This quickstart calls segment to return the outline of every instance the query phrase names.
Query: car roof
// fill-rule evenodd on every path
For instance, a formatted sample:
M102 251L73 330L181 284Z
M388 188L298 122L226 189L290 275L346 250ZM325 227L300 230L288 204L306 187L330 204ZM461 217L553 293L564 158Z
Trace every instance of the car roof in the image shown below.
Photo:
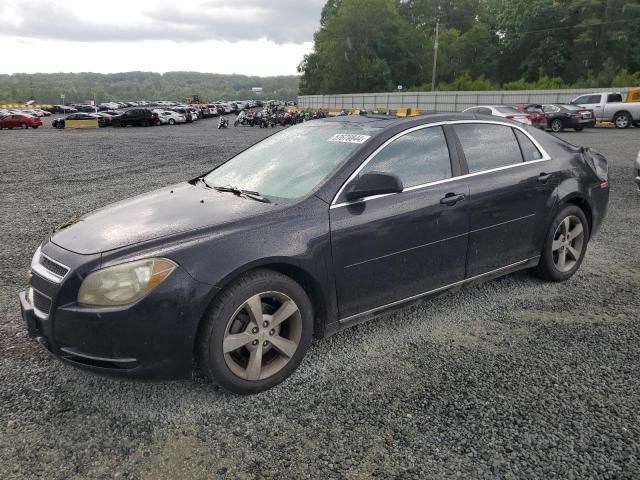
M460 120L473 120L479 118L476 114L466 113L429 113L410 117L391 117L383 114L379 115L374 114L356 115L346 115L324 118L325 119L312 120L313 122L350 124L368 128L378 128L383 129L394 126L405 124L424 124Z

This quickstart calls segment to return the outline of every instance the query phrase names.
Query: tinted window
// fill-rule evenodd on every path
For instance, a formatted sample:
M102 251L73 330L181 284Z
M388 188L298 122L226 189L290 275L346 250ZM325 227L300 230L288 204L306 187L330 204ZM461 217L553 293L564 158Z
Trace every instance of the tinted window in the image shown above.
M612 103L618 102L622 102L622 95L620 94L609 94L607 98L607 102Z
M525 161L538 160L542 158L542 154L540 152L530 139L523 133L520 130L514 129L514 131L521 149L522 155Z
M492 115L492 113L491 109L485 107L481 107L476 110L477 113L487 115Z
M399 138L380 151L366 166L361 173L374 171L396 174L401 180L405 188L423 184L451 177L451 165L448 148L442 127L431 127L414 131Z
M469 169L471 173L502 167L522 162L522 157L518 143L512 129L507 126L483 124L462 124L453 126L462 145Z

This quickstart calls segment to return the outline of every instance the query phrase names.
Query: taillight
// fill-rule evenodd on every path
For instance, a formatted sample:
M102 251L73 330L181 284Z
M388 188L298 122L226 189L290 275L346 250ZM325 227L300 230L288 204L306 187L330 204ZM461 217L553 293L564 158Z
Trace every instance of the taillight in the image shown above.
M512 120L514 119L514 116L512 115L508 115L504 118Z

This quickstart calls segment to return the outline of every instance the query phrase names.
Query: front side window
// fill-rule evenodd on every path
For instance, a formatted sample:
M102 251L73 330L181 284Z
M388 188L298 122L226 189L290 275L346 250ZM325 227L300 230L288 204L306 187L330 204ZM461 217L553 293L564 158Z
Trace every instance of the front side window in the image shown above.
M450 156L443 128L438 126L420 129L404 135L395 140L379 152L375 156L363 169L360 173L365 173L374 171L394 174L398 176L402 182L404 188L420 185L448 178L452 175Z
M265 196L290 199L301 197L309 193L315 188L340 164L355 150L364 144L376 133L376 129L368 129L356 125L342 124L317 124L296 126L271 136L246 150L214 170L205 177L205 181L212 186L231 186L246 190L256 191Z
M461 143L470 173L474 173L521 163L523 160L517 140L511 127L499 125L485 124L461 124L453 126Z

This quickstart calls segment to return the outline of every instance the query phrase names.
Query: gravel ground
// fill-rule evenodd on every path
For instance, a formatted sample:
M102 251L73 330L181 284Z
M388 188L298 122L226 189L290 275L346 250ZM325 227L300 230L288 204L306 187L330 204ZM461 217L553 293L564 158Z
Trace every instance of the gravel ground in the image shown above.
M95 479L118 478L149 479L277 479L574 478L640 478L640 323L640 255L636 254L640 228L640 196L632 182L632 162L640 147L640 130L594 129L561 135L571 141L600 149L610 160L612 192L608 217L577 275L565 284L547 284L524 272L419 303L315 343L299 370L285 383L256 397L237 397L219 390L202 380L158 383L136 383L99 377L62 365L27 338L15 294L24 287L31 254L48 231L71 217L124 197L195 176L272 131L244 128L217 131L215 119L184 126L90 131L58 131L51 129L0 132L1 191L0 220L0 479Z

